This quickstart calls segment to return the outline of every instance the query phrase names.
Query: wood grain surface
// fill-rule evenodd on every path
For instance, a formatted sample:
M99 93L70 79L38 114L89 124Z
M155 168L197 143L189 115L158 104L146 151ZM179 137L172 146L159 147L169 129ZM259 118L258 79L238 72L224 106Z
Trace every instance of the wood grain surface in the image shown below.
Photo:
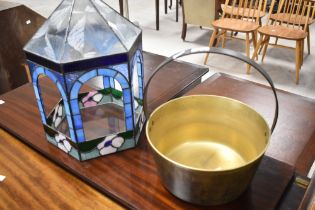
M138 195L134 199L139 202L145 201L143 205L153 202L142 197L142 188L146 188L146 185L139 186L133 183L142 183L141 180L145 174L140 173L146 166L139 166L142 161L147 162L146 158L147 154L141 154L134 150L126 151L130 155L123 155L124 152L114 155L110 155L104 158L97 159L83 163L77 161L70 157L54 146L47 142L45 138L31 84L26 85L0 96L0 99L6 102L0 106L0 127L13 133L17 137L50 159L59 164L66 169L70 170L72 163L81 168L83 173L91 174L98 179L90 180L89 184L100 190L113 198L120 201L126 206L133 207L129 204L120 198L121 195L114 190L117 189L128 197L132 197L134 194ZM200 77L209 70L182 62L174 62L159 73L156 78L157 80L152 83L153 88L149 89L156 98L151 97L151 102L152 108L192 87L196 83L200 82ZM34 170L34 175L30 178L17 183L12 184L13 192L19 183L23 186L27 185L25 195L27 191L28 186L34 185L35 195L43 194L43 201L39 201L39 205L43 202L47 201L46 205L54 209L55 204L50 204L49 196L51 192L46 196L40 188L36 187L36 182L43 182L47 185L51 182L50 177L46 179L38 173L38 170ZM58 100L58 94L55 89L45 78L41 78L42 93L45 95L45 105L50 108L54 106ZM144 53L145 67L145 81L149 78L155 67L165 59L165 57L148 53ZM14 200L0 202L9 205L7 209L18 207L26 209L36 209L28 205L28 198L24 198L22 194L14 194L6 192L7 200L13 195L20 201ZM76 204L71 204L76 196L84 202L85 199L81 198L86 193L76 193L76 188L74 183L71 190L67 191L72 199L65 203L71 207L77 208ZM22 163L18 162L11 173L17 176L27 173L27 169L32 170L33 166L29 165L22 168L17 167ZM70 175L60 182L59 189L60 196L64 190L62 186L66 187L69 179L73 179ZM109 186L107 193L97 184L102 182ZM88 176L82 176L78 173L74 173L83 180L88 181ZM1 153L7 157L3 160L9 159L15 160L8 153ZM155 176L151 184L155 185L158 180ZM115 157L121 157L122 160L116 162ZM90 163L100 164L100 166L92 166ZM92 207L92 205L85 205L81 203L83 207ZM150 159L150 169L153 163L152 159ZM144 181L149 183L150 177L146 177L149 179ZM27 158L32 160L32 155ZM78 189L82 184L78 183ZM151 174L153 169L147 173ZM0 201L5 198L1 196ZM26 140L31 138L31 142ZM6 164L6 168L11 168ZM102 164L106 168L101 168ZM116 174L121 176L115 177ZM136 171L136 175L132 173ZM49 187L46 191L50 191ZM55 176L57 182L59 182Z
M42 127L40 123L37 109L31 85L27 85L1 96L1 99L6 101L5 105L0 106L0 126L5 129L11 132L17 137L30 146L71 173L77 176L87 183L127 208L138 209L209 209L209 207L205 207L195 206L180 200L171 195L162 185L156 171L156 167L152 157L151 151L147 143L143 131L139 144L136 148L119 153L102 157L84 162L80 162L70 157L49 143L45 139ZM264 157L260 166L249 188L239 199L226 205L213 207L211 209L273 209L277 204L293 174L293 167L268 157ZM162 93L166 85L163 81L164 77L156 78L157 82L152 87L152 92L158 93ZM180 71L184 73L183 67L192 68L190 65L184 64L180 70L169 69L167 79L171 78ZM238 82L252 86L253 89L261 89L266 91L265 87L261 87L250 83L229 78L231 83ZM216 80L212 78L202 85L210 83L215 83L219 80L226 77L220 75L216 75ZM51 91L49 86L43 86L42 91ZM154 100L157 104L166 99L164 98ZM172 82L173 87L181 84L181 82ZM150 103L151 108L155 105ZM226 82L224 86L229 86ZM54 97L53 92L50 97ZM205 88L209 91L209 87Z
M45 20L45 18L28 8L23 5L18 6L0 11L0 26L1 30L0 37L0 44L1 48L0 55L0 95L15 88L27 83L27 75L24 68L24 63L26 63L25 56L22 50L24 46L37 30L41 26ZM6 4L2 0L0 4Z
M4 210L7 209L15 210L22 209L70 209L123 209L122 207L79 179L73 176L19 141L15 137L0 129L0 175L5 175L6 179L0 183L0 209Z
M272 135L270 143L267 150L266 155L296 167L296 171L301 175L306 176L315 158L315 101L311 99L300 96L283 91L278 90L277 92L279 100L279 116L277 125ZM266 86L240 79L223 74L217 74L206 81L189 92L187 94L208 94L219 95L236 99L241 101L249 105L259 112L267 121L271 125L274 112L275 104L271 89Z

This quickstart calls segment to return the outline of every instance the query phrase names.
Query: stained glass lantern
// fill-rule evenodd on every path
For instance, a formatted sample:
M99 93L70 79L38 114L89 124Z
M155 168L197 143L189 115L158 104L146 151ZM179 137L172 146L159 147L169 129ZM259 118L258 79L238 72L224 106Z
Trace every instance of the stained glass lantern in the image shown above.
M117 152L135 147L138 141L144 121L143 106L143 71L142 34L140 28L121 16L109 6L100 0L64 0L35 34L24 48L32 78L32 81L41 118L48 141L73 157L81 161ZM60 93L61 98L52 111L46 112L39 84L39 75L43 75L54 83ZM84 92L82 87L96 79L102 83L101 89Z

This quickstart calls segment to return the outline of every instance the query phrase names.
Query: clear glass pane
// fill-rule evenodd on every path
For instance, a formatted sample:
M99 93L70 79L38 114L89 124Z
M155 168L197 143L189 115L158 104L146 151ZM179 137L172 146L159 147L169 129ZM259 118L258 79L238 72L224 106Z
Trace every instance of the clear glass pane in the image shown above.
M127 48L128 49L130 49L132 45L140 33L141 32L140 28L137 27L133 24L124 18L122 17L114 10L107 5L101 0L92 0L95 4L101 14L106 20L111 28Z
M67 28L69 23L72 1L73 0L66 0L61 3L48 19L35 34L32 38L27 44L24 49L35 54L53 61L59 62L63 52L64 40L65 40Z
M87 59L89 58L98 57L122 53L129 51L134 42L140 34L141 30L130 22L121 16L114 10L108 6L103 2L99 0L64 0L57 8L34 36L23 49L57 63L64 63Z
M103 18L96 10L94 6L90 1L86 0L75 1L70 24L68 35L63 57L61 62L68 62L90 58L104 56L114 54L122 53L126 52L126 50L118 38L109 27L106 22Z
M87 141L95 139L101 137L126 131L125 122L125 118L123 101L122 92L118 90L99 90L91 88L92 87L88 85L91 80L95 79L95 77L83 85L80 90L79 102L81 117L82 115L83 126L85 137ZM115 79L114 81L115 84L119 84ZM96 78L98 79L104 78L100 76Z

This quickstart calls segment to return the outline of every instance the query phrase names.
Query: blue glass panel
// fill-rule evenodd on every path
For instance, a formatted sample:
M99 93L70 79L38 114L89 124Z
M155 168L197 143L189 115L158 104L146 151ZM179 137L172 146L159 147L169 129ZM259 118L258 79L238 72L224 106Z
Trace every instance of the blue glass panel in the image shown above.
M46 114L45 116L44 108L40 100L37 100L37 102L41 118L42 122L42 123L46 124Z
M84 142L85 141L85 137L83 129L79 129L81 130L76 130L77 138L78 138L78 142Z
M109 78L110 82L110 87L115 89L115 83L113 78L111 77Z
M130 103L131 101L131 94L130 89L124 89L123 92L123 99L125 103Z
M40 111L40 113L41 119L43 124L47 124L46 121L46 117L44 113Z
M124 105L125 115L126 119L127 117L131 117L132 115L132 111L131 104L126 104Z
M118 74L115 78L120 84L122 88L122 89L129 88L129 85L126 79L120 74Z
M73 116L75 128L78 129L82 129L83 127L82 122L81 115L75 115Z
M128 73L128 65L126 64L121 64L113 66L110 67L116 70L122 74L126 77L128 78L129 74Z
M139 98L142 99L143 99L143 90L141 88L139 91Z
M36 85L33 85L34 89L35 96L37 100L40 100L41 99L39 93L40 95L39 90Z
M72 113L74 115L80 114L80 110L79 105L77 99L74 99L70 101Z
M66 114L70 115L70 112L69 105L68 101L64 101L64 105L65 111Z
M48 77L55 83L57 83L57 77L51 72L47 69L45 69L45 73L47 76Z
M142 63L138 61L137 64L137 71L138 75L142 75Z
M126 130L128 131L133 130L133 122L132 117L128 117L130 118L126 118Z
M70 97L70 99L76 99L78 96L78 94L82 85L81 83L77 81L73 86L71 90Z
M64 90L61 84L59 83L61 82L57 82L57 86L59 90L59 92L60 92L62 97L64 101L67 101L68 100Z
M35 63L29 60L27 60L27 63L29 68L32 73L33 74L36 69L36 67L37 67Z
M98 71L98 75L103 76L113 77L118 73L116 71L109 69L99 69Z
M138 77L138 83L139 87L143 87L142 78L140 77Z
M75 133L73 129L69 129L70 136L71 140L75 142Z
M90 79L96 77L97 75L97 71L95 70L91 70L93 71L90 71L86 73L82 76L79 78L79 81L82 83L84 83Z
M69 128L73 129L73 127L72 120L70 115L66 115Z
M54 75L63 87L65 91L65 89L66 89L64 85L64 79L63 75L57 72L52 71L51 73L55 74Z
M38 74L45 74L45 71L43 67L40 66L36 68L37 75Z
M103 77L103 82L104 88L109 88L110 86L110 84L109 77Z
M38 77L40 74L44 74L44 68L42 67L37 67L32 76L33 77L33 81L37 81Z
M65 77L67 85L67 92L70 92L72 85L84 72L80 71L78 72L72 72L65 75Z
M44 112L44 110L40 100L37 100L37 102L39 106L38 107L40 112Z

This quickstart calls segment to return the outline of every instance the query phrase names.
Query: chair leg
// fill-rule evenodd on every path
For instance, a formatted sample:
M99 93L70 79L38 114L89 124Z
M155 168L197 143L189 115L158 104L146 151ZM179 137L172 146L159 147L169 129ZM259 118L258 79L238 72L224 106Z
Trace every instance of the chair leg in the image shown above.
M254 52L252 56L252 59L258 60L258 52L262 44L263 40L263 35L260 35L259 41L258 42L254 50Z
M250 42L249 33L246 33L246 54L249 59L250 59ZM251 65L247 64L247 74L251 73L250 72L250 66Z
M276 46L278 42L278 37L276 37L275 44Z
M216 38L216 36L218 32L217 28L216 30L215 28L210 39L209 43L209 47L212 47L214 42ZM205 57L204 63L206 66L207 60L208 62L209 53L207 53Z
M296 51L295 49L296 55L295 54L296 63L296 84L300 83L299 82L299 76L301 65L301 41L297 40L299 41L296 41Z
M305 39L301 40L301 46L302 50L301 48L301 54L300 52L301 56L301 67L302 67L304 60L304 55L303 57L304 53L304 40Z
M187 24L183 22L182 27L182 33L181 37L183 41L185 41L187 29Z
M164 0L164 4L165 14L167 14L167 4L168 4L167 0Z
M178 0L176 0L176 22L178 22L178 18L179 14L178 16L179 5L178 7L179 3Z
M222 35L222 48L225 48L226 35L227 31L224 31Z
M259 49L258 50L258 54L260 55L265 43L265 39L264 38ZM258 57L257 58L258 60Z
M265 41L263 52L262 58L262 62L263 62L266 54L269 42L270 37L268 36L266 36Z
M221 34L217 39L215 43L213 43L213 47L214 45L217 49L219 46L219 44L221 40L222 36Z
M310 56L310 34L309 25L307 25L307 34L308 32L307 39L308 53Z
M253 32L252 33L252 38L254 49L256 48L257 42L257 31Z

